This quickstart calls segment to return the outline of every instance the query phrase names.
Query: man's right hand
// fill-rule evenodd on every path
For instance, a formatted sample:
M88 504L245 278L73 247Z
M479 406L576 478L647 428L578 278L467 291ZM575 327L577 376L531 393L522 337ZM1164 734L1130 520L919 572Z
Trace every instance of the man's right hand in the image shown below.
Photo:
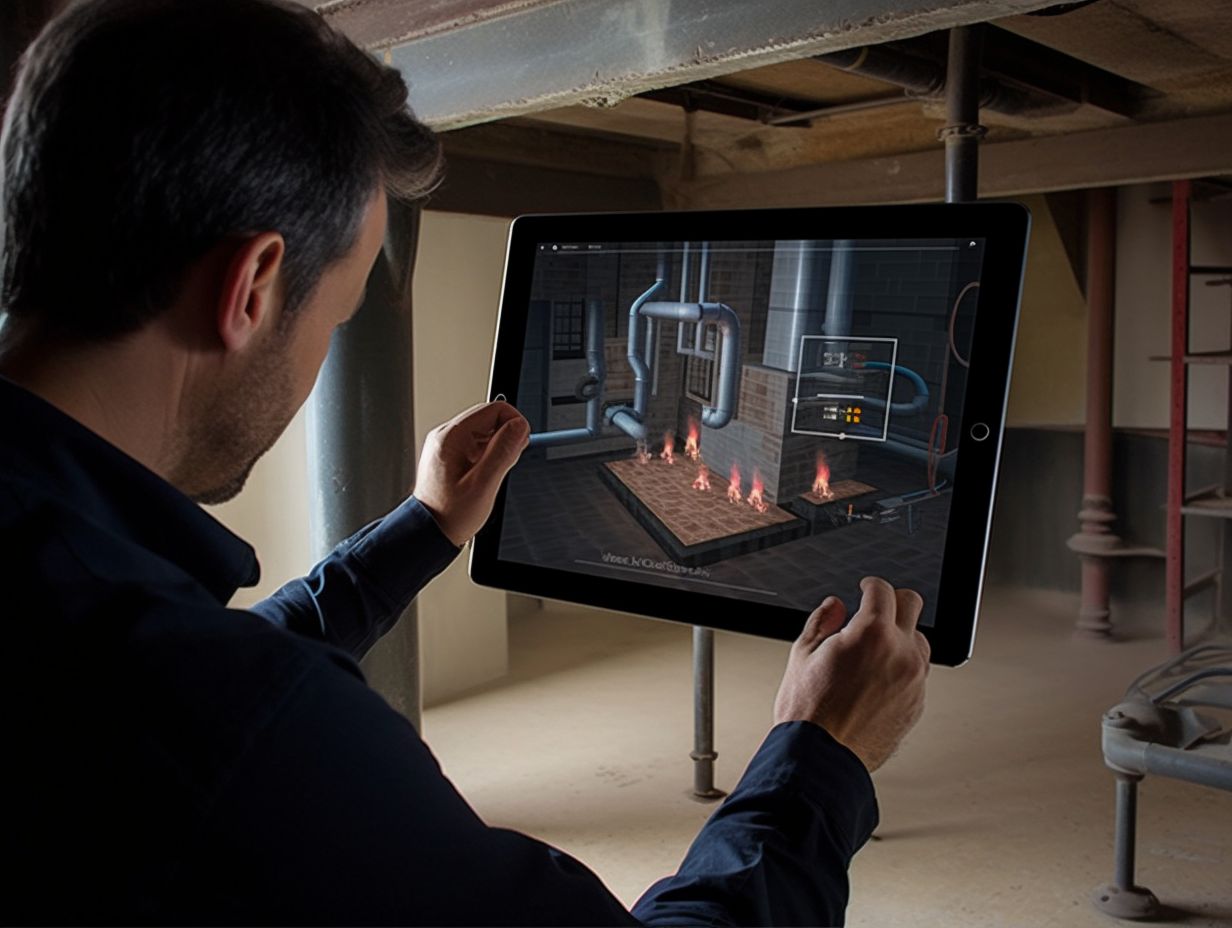
M931 647L916 626L924 603L918 593L904 589L897 590L880 578L869 577L860 582L863 593L859 610L845 629L846 608L837 597L829 597L813 612L792 648L775 704L775 723L800 720L816 723L857 755L871 773L884 763L922 714Z

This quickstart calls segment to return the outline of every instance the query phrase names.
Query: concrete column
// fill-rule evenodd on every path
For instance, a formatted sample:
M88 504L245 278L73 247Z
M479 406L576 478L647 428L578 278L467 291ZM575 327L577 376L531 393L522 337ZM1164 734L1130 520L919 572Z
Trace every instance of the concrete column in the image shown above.
M309 480L314 489L312 532L315 552L321 557L348 535L397 506L413 489L415 461L413 406L411 286L419 225L419 209L390 202L387 238L369 279L365 302L352 320L338 330L308 407ZM418 632L415 605L411 604L395 627L366 656L361 664L371 685L419 729L421 715Z

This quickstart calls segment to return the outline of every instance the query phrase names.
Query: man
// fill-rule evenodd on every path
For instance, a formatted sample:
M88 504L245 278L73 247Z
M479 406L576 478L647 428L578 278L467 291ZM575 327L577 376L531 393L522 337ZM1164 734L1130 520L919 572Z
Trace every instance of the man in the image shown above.
M6 115L3 138L3 307L7 315L0 343L0 604L7 631L4 915L7 922L618 924L822 924L842 921L848 862L877 821L869 772L885 760L920 714L929 649L915 628L920 597L868 578L860 611L849 622L838 599L823 601L792 648L771 731L738 787L702 830L678 872L652 887L630 914L583 865L529 837L485 825L452 787L413 728L365 685L355 662L489 516L498 486L527 443L527 422L508 404L476 406L429 436L412 498L344 543L309 575L247 612L225 608L237 587L257 581L254 552L196 505L230 499L309 393L335 328L354 312L384 235L387 196L421 198L439 176L439 146L408 113L403 81L327 28L315 14L276 0L86 0L53 23L26 53Z

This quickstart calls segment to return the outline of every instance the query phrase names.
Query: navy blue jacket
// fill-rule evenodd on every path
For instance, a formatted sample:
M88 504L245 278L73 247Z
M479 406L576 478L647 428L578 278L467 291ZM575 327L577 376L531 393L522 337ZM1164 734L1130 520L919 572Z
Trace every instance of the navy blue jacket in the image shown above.
M309 574L249 611L226 608L237 588L258 581L254 551L168 483L45 402L0 378L0 619L5 630L4 875L0 916L5 923L598 924L838 924L847 901L846 865L877 823L872 785L860 761L815 725L795 722L774 727L735 790L701 831L677 874L658 882L629 913L584 865L537 840L484 823L456 791L412 726L365 683L356 661L387 629L417 592L458 553L414 498L344 542Z

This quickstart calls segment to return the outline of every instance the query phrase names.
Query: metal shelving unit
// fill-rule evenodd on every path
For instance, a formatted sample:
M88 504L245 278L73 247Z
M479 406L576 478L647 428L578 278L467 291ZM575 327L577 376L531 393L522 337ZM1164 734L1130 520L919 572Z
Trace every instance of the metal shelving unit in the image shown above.
M1228 454L1226 436L1222 483L1188 492L1185 485L1188 429L1188 372L1191 365L1228 365L1232 374L1232 334L1226 350L1194 352L1190 348L1190 289L1194 277L1215 277L1207 285L1232 285L1232 267L1192 265L1190 224L1193 187L1191 180L1174 181L1172 192L1172 268L1171 355L1157 359L1170 361L1171 371L1168 485L1166 527L1166 573L1165 592L1167 637L1174 654L1185 648L1184 606L1187 599L1201 592L1214 588L1214 625L1232 611L1232 577L1228 576L1228 560L1232 547L1228 537L1232 530L1232 454ZM1215 566L1186 581L1185 546L1185 522L1187 518L1225 519L1220 531ZM1227 436L1232 436L1232 377L1230 380Z

